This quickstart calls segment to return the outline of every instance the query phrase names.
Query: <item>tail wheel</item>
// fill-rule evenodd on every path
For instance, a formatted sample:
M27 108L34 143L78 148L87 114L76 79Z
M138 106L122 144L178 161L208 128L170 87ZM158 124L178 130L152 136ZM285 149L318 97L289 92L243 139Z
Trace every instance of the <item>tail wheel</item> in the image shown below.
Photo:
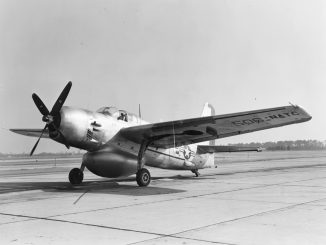
M71 170L69 174L69 180L72 185L77 185L82 183L84 175L82 171L78 168L75 168Z
M200 173L199 174L198 169L194 169L190 171L196 175L196 177L199 177Z
M136 175L136 179L137 183L140 187L148 186L151 180L150 172L147 169L143 168L139 170L138 171Z

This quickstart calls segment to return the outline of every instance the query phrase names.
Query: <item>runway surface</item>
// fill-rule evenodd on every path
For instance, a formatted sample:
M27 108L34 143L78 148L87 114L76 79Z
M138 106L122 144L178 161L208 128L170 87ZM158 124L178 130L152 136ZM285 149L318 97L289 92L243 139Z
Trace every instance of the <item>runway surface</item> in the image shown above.
M70 169L80 165L80 159L9 160L0 160L0 244L137 244L141 245L154 244L226 244L230 245L263 244L326 244L326 152L263 152L261 153L229 153L216 155L217 168L202 170L200 178L194 178L190 171L170 171L151 168L152 181L149 187L143 188L138 187L133 176L122 179L106 179L97 177L85 170L85 181L81 186L73 187L68 183L67 177Z

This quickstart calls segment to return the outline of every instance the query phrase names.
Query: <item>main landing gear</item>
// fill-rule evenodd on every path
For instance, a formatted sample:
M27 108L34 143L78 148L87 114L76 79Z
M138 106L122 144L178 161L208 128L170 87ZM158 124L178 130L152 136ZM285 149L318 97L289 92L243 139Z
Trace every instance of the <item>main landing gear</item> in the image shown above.
M143 187L148 186L151 180L150 172L145 168L141 168L141 169L137 171L136 175L136 179L137 183L140 187Z
M84 176L83 172L85 167L85 166L82 165L80 169L79 168L75 168L70 171L69 174L69 180L72 185L78 185L82 183Z
M72 185L77 185L82 183L84 175L82 171L78 168L75 168L71 170L69 174L69 180Z
M136 178L137 184L141 187L143 187L148 186L151 180L151 176L149 171L145 168L143 168L144 166L142 159L145 152L150 143L150 141L146 141L144 140L141 145L139 151L137 159L137 169Z

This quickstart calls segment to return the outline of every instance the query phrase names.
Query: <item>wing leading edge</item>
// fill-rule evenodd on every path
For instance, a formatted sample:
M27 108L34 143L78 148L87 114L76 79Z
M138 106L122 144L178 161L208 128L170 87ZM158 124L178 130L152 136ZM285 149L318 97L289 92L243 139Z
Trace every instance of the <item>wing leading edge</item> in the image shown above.
M121 129L117 135L118 138L122 137L126 139L140 144L145 141L149 142L149 146L164 148L172 148L170 147L196 143L248 133L261 130L309 121L312 117L304 110L298 106L285 106L266 109L249 111L237 113L180 120L130 127Z
M27 136L36 137L40 137L41 133L42 133L43 129L11 129L9 130L15 133ZM46 129L42 136L42 138L49 138L49 133L48 129Z

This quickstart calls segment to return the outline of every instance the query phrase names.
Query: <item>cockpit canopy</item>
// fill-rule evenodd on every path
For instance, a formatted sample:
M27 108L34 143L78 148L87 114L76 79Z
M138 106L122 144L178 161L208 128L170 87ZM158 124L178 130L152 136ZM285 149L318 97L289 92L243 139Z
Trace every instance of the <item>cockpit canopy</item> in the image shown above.
M115 107L103 107L99 108L96 112L101 113L105 115L113 116L118 113L119 113L119 110Z
M122 120L128 122L138 122L138 118L135 114L127 112L128 111L117 109L119 108L113 107L101 107L101 108L96 111L96 112L101 113L104 115L110 116L117 119L118 120Z

